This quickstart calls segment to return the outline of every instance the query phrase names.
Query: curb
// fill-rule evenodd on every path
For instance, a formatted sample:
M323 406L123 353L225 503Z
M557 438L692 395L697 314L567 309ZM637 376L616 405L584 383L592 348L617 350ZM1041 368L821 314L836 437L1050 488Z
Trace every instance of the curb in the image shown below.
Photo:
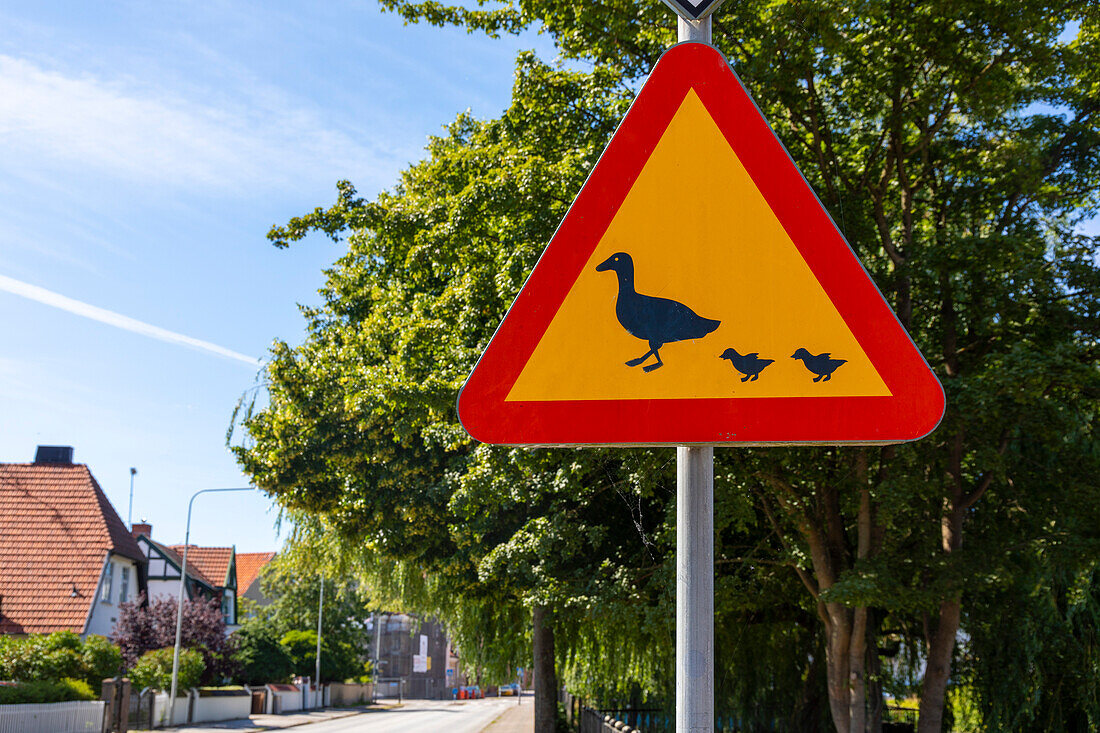
M245 733L259 733L263 731L271 731L284 730L309 724L320 723L330 720L335 720L376 711L390 710L403 707L403 704L375 705L365 708L346 709L321 719L306 720L279 726L254 727L245 729ZM199 729L204 731L203 724L198 724L156 729L149 731L136 730L131 733L155 733L160 730L166 733L185 733L189 730ZM218 731L217 724L232 723L234 720L210 721L211 727L204 730L214 729ZM235 730L232 728L225 728L222 730Z

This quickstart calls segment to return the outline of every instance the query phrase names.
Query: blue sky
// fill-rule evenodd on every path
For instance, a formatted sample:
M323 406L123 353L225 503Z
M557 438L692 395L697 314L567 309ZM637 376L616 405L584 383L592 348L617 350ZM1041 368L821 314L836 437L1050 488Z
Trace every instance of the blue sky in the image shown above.
M359 2L72 2L0 5L0 256L0 461L30 461L38 444L71 444L96 476L125 520L131 466L137 467L133 516L151 521L157 540L182 542L187 500L199 488L246 485L223 441L233 405L255 379L257 363L276 336L297 344L304 331L297 304L315 304L325 268L340 255L340 247L320 238L278 251L264 237L270 226L335 200L335 181L349 178L368 196L394 183L399 169L421 157L425 140L467 107L480 117L496 116L507 104L516 52L533 47L546 60L555 55L548 38L535 35L495 40L457 30L404 25L370 0ZM279 545L271 502L261 495L227 494L199 498L191 538L202 545L236 545L239 551L271 550Z
M271 225L335 200L335 181L348 177L367 196L393 184L400 169L421 157L426 138L467 108L480 117L496 116L507 104L516 52L533 47L547 60L555 55L548 38L533 35L495 40L457 30L405 25L374 2L206 2L20 3L0 7L0 256L0 461L30 461L38 444L73 445L77 460L88 464L125 521L131 465L137 468L133 516L150 520L157 540L182 542L188 497L199 488L247 485L223 442L235 400L250 386L274 337L300 342L304 325L296 305L315 303L325 268L340 255L339 247L320 237L284 251L273 248L264 237ZM197 499L191 540L249 551L277 549L276 514L262 495L222 494Z

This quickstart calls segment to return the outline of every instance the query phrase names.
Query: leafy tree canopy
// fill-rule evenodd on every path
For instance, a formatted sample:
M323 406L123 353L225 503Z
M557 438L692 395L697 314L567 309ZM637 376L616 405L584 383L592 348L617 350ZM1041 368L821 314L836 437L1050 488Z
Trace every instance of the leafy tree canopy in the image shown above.
M236 658L244 667L243 674L250 678L274 673L273 680L293 675L315 676L316 632L323 567L310 549L292 541L262 570L261 586L269 604L260 607L247 599L243 602L241 628L234 636L238 647ZM364 676L369 662L371 641L368 625L372 612L370 598L360 582L325 579L324 605L322 615L322 679L342 680ZM310 634L313 640L311 649L302 639ZM288 634L296 641L293 645L287 641Z
M904 639L919 645L929 671L922 684L921 728L939 729L958 625L978 623L1004 593L1026 592L1016 581L1021 566L1034 570L1032 589L1078 586L1096 559L1098 346L1100 281L1095 242L1074 229L1098 208L1100 16L1087 1L1010 6L987 1L846 4L816 2L729 4L715 16L715 43L732 61L774 128L944 383L949 412L933 437L903 448L720 450L716 467L716 607L721 618L752 630L721 639L733 648L724 696L746 710L776 705L805 712L827 678L828 708L838 730L875 711L879 639ZM563 71L521 55L510 108L487 123L461 115L391 190L368 202L343 182L337 204L273 228L271 241L282 247L316 230L347 243L347 252L330 271L321 307L305 310L310 334L299 348L277 341L267 370L269 405L243 415L250 441L236 450L244 468L289 510L314 515L302 524L335 565L351 560L379 591L447 611L470 658L490 660L483 631L490 618L515 619L531 604L552 607L561 638L559 659L574 686L610 678L614 693L669 691L672 518L670 454L652 450L518 450L473 446L453 417L454 396L624 111L633 87L672 39L670 15L658 4L575 5L553 0L530 0L477 9L390 0L385 4L411 20L458 24L495 34L541 24L568 57L596 62L592 72ZM764 642L764 657L805 662L781 680L753 676L748 641ZM1082 694L1070 702L1096 721L1096 701ZM1028 721L1042 707L1011 698ZM999 684L977 664L974 685ZM521 622L497 624L518 638ZM980 634L966 653L983 655ZM1051 636L1027 647L1039 656ZM1067 18L1080 26L1064 39Z
M239 668L237 680L245 684L263 684L288 681L294 673L293 661L287 650L281 643L271 625L253 620L245 620L241 627L234 635L235 647L234 656Z

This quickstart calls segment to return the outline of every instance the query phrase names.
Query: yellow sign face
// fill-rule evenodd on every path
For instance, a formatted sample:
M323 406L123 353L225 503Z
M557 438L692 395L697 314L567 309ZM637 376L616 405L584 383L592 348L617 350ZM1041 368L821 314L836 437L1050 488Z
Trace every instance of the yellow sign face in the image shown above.
M509 392L506 401L800 397L891 396L890 391L698 97L689 91L574 285ZM658 336L656 354L650 353L653 336L635 324L648 308L678 313L680 332ZM632 262L633 289L626 274Z

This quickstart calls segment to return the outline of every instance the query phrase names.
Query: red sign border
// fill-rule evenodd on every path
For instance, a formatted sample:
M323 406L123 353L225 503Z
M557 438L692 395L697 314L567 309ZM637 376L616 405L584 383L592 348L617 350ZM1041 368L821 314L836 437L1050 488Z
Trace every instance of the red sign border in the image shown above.
M935 429L943 415L945 400L942 386L722 54L707 44L688 42L673 46L660 58L457 397L458 416L464 428L478 441L495 444L528 445L886 444L917 440ZM509 401L505 399L690 89L694 89L891 392L890 397L828 397Z

